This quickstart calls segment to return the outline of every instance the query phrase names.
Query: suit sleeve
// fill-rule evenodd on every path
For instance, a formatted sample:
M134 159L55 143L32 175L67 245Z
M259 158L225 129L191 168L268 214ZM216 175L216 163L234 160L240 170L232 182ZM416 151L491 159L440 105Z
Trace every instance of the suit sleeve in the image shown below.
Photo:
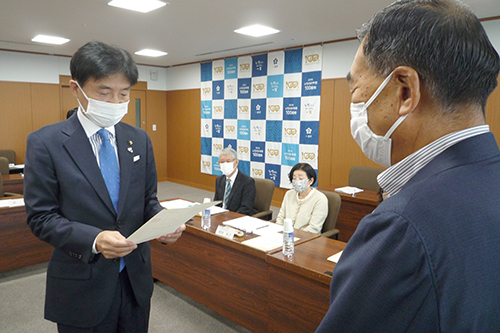
M215 193L213 201L223 200L223 197L221 189L222 187L221 183L222 181L222 176L218 176L216 179L215 184ZM222 203L221 202L218 206L222 207Z
M251 215L253 212L254 203L256 195L255 179L251 178L252 177L247 177L247 181L245 183L241 193L242 193L241 205L240 206L236 212L239 213L247 215Z
M330 307L322 322L316 332L434 332L439 331L437 315L437 300L431 266L419 236L411 224L402 217L392 213L374 213L364 218L346 247L334 271L331 284Z
M150 138L148 134L144 132L147 138L147 169L146 176L147 174L145 193L144 218L144 222L146 222L163 209L157 198L157 186L158 182L157 177L157 172L154 155L152 143Z
M92 251L92 245L98 233L102 231L98 228L74 221L69 220L60 215L59 183L50 152L42 139L36 133L32 133L28 136L25 163L24 194L25 206L27 214L27 223L36 237L43 241L47 242L54 247L80 259L85 262L89 262L93 256Z

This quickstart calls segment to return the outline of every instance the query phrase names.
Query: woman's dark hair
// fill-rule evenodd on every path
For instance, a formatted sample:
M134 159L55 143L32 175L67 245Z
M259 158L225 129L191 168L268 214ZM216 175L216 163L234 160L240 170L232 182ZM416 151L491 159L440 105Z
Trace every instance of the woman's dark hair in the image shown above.
M291 183L293 180L293 175L296 170L301 170L305 172L309 180L310 178L314 179L314 181L311 185L311 186L315 184L317 179L317 176L315 171L311 165L307 163L298 163L293 167L288 175Z

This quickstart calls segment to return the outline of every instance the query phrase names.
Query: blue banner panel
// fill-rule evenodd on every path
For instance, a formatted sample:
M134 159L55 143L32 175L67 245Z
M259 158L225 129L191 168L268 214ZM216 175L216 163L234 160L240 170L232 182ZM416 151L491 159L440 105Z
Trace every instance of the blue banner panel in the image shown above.
M213 119L212 122L212 136L215 138L223 138L223 119Z
M282 131L283 133L282 125L282 121L268 121L270 120L266 121L266 141L271 142L281 142L282 140Z
M261 142L253 141L251 143L251 161L256 162L265 162L265 142Z
M265 178L270 179L276 184L274 185L280 187L281 175L281 167L280 165L270 164L266 164L265 169Z
M309 144L318 145L319 143L319 121L302 121L300 125L300 144Z
M213 81L212 86L212 99L215 100L220 100L224 99L224 81L222 80L218 81Z
M267 75L267 67L268 55L266 54L262 54L260 55L252 56L252 77L256 77L263 76Z
M238 59L236 58L232 58L230 59L226 59L225 62L225 74L224 78L227 79L236 79L238 72L237 74Z
M321 74L320 70L315 72L311 72L303 73L302 76L302 96L320 96L321 94Z
M293 50L289 50L285 51L285 74L292 73L300 73L302 70L302 56L303 50L301 49L297 49Z
M212 62L209 62L205 63L201 63L201 82L213 81L212 80Z

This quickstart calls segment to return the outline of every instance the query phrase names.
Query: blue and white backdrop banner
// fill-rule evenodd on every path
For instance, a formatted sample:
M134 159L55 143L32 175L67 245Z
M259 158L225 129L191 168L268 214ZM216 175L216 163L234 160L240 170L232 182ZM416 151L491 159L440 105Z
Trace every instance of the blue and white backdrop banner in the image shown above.
M321 86L322 46L310 47L214 61L201 64L201 173L221 175L218 160L221 149L229 146L237 151L239 161L239 170L252 177L272 179L278 187L292 188L287 175L296 163L310 163L317 171L318 163L318 152Z

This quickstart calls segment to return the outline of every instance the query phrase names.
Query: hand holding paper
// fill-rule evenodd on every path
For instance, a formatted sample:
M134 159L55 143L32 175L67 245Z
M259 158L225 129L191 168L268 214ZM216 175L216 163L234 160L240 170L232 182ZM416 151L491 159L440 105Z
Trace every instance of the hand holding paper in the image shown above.
M161 237L173 233L187 221L201 211L209 207L219 204L222 201L215 201L213 202L200 204L195 206L179 209L164 209L154 216L140 228L126 239L130 240L137 244Z

